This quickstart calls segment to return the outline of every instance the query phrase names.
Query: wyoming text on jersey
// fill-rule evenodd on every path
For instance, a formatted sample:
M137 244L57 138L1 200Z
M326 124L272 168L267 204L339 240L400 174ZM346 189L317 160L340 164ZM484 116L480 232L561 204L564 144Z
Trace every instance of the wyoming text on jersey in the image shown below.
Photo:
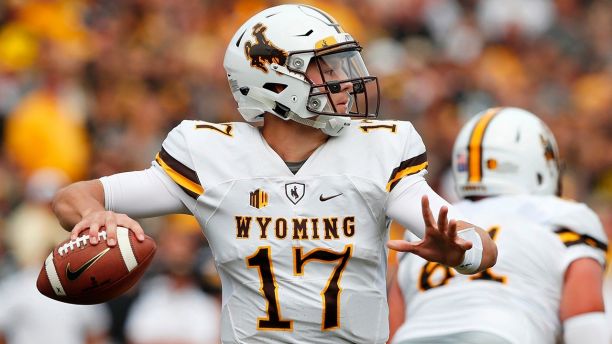
M325 240L332 240L352 237L355 233L355 216L339 217L332 217L320 218L316 217L306 218L283 218L240 216L235 216L236 234L236 239L247 239L252 235L257 235L259 239L268 239L270 235L277 239L286 239ZM252 233L251 228L254 228L255 233Z

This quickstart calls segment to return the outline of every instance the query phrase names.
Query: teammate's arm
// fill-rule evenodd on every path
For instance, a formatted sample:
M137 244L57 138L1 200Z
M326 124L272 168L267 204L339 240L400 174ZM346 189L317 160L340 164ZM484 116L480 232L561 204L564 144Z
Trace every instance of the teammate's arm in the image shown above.
M591 258L583 258L574 260L566 270L560 308L560 318L563 324L565 344L589 343L594 344L610 344L610 337L604 312L604 304L602 290L604 268L599 262Z
M460 214L447 202L434 192L428 184L423 179L406 188L398 195L392 195L387 208L387 215L423 240L415 242L410 242L403 240L390 240L387 247L395 250L414 253L427 260L454 267L461 273L476 273L493 266L497 258L497 248L494 242L485 231L477 226L465 221L449 219L449 211L452 218L460 218ZM463 263L474 264L470 267L462 267ZM432 213L432 210L438 214L437 222ZM421 209L420 214L417 209Z
M389 317L389 336L388 343L391 343L394 335L402 324L404 323L406 310L405 305L405 301L396 275L391 279L388 295Z

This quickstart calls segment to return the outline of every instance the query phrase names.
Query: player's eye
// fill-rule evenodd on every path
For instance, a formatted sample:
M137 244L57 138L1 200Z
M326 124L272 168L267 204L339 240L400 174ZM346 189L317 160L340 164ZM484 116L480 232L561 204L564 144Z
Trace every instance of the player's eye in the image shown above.
M332 76L334 75L334 69L330 68L327 68L323 70L323 74L325 75Z

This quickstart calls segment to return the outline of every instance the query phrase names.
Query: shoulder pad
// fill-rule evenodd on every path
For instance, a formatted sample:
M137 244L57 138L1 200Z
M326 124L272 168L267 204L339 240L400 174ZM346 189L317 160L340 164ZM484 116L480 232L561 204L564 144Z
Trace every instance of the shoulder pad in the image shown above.
M595 212L589 208L586 204L563 199L553 196L531 196L532 202L530 202L531 211L528 211L531 218L554 230L560 237L566 246L570 246L578 244L585 244L606 251L608 241L601 222Z
M194 198L199 197L204 191L198 176L195 170L193 161L189 151L185 136L185 130L194 124L194 121L189 121L185 120L175 128L171 130L167 137L162 144L162 147L155 160L172 179L177 184L189 195Z
M404 178L421 172L425 173L428 165L425 146L420 136L411 123L407 121L387 120L357 120L352 122L350 133L347 137L349 144L354 145L358 142L362 144L361 151L372 151L375 155L374 160L383 161L385 165L383 173L385 178L385 188L389 192L395 188Z

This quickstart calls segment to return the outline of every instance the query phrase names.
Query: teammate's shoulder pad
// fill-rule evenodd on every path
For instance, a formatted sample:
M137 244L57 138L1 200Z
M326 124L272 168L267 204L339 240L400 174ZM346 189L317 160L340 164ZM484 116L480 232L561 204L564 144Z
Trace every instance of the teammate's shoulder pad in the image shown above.
M584 203L567 200L556 197L552 197L549 201L549 206L550 212L548 220L555 230L556 233L563 239L564 243L581 242L605 251L607 248L608 240L600 220L596 213Z

